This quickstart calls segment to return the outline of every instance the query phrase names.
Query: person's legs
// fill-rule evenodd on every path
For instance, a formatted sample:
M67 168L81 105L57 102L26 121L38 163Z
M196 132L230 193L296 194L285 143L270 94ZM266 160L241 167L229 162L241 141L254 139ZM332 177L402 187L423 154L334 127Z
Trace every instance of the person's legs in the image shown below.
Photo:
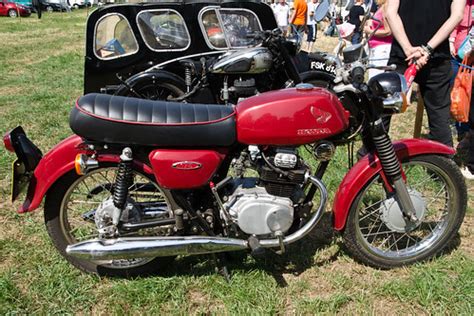
M424 101L430 128L429 138L452 147L453 143L450 125L450 108L451 102L450 97L451 87L450 83L452 68L449 60L442 60L438 61L433 61L422 69L417 77L421 93Z
M359 32L354 32L352 36L351 43L354 44L358 44L360 41L361 37L361 33Z
M469 124L470 128L468 138L469 136L469 145L468 154L467 158L466 165L472 174L474 174L474 102L472 97L471 100L471 104L470 111Z

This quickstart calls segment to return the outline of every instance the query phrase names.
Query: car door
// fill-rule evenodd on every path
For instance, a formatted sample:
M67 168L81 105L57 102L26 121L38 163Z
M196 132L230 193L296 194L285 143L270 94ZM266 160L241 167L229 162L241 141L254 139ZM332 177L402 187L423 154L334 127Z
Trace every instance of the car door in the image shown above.
M0 16L1 16L7 15L7 11L6 7L7 9L6 2L7 4L6 0L0 0Z

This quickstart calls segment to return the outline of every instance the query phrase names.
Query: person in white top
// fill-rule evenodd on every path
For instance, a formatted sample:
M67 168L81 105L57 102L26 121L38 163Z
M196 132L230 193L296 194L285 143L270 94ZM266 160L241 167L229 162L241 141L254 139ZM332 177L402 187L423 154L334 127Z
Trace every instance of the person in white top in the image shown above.
M288 27L288 23L290 7L289 6L285 1L286 0L279 0L279 1L273 8L274 13L278 26L282 31L284 36L286 36L287 31Z
M316 10L319 5L319 0L312 0L308 2L307 11L307 33L308 51L312 53L314 43L316 39L317 31L317 23L315 19L314 14Z

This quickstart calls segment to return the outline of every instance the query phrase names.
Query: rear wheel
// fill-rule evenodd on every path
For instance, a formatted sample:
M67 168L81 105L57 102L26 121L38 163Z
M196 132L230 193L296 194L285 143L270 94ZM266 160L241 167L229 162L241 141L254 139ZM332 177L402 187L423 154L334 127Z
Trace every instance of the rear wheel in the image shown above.
M452 160L441 156L429 155L411 158L402 163L407 179L407 188L414 204L419 223L405 222L394 196L385 190L380 174L376 175L357 196L351 208L344 233L345 244L354 257L360 261L369 265L380 268L392 268L428 259L439 254L451 244L455 237L464 218L467 201L467 194L464 180L458 168Z
M51 6L47 6L46 9L47 12L53 12L54 11L52 7Z
M111 165L104 165L83 176L79 176L72 170L55 183L48 193L45 203L45 221L48 232L54 245L65 258L76 267L86 272L102 275L117 276L134 276L152 273L163 267L163 262L169 262L171 258L143 258L101 261L85 260L76 258L68 255L65 250L68 245L99 237L94 219L96 211L102 203L111 197L115 180L117 168ZM170 211L169 205L158 185L138 171L133 171L133 184L129 189L129 197L137 204L155 203ZM171 231L168 226L155 229L149 229L126 236L154 236L167 235Z
M122 86L117 90L116 95L124 96L137 97L146 99L151 100L156 100L171 101L175 98L179 97L183 95L185 90L185 87L172 82L168 82L164 80L155 80L152 78L144 78L135 82L129 87Z
M12 18L14 18L18 17L18 12L16 10L12 9L11 8L8 12L8 16Z

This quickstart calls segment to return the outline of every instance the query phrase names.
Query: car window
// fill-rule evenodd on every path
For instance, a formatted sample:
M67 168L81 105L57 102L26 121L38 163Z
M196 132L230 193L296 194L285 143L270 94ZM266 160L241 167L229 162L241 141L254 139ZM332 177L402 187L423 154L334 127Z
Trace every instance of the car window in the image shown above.
M206 9L200 13L200 22L202 30L207 41L210 46L217 49L232 48L240 48L254 46L259 43L251 36L257 31L263 31L260 22L254 13L246 9L216 8L211 9Z
M183 18L179 13L173 10L164 9L166 10L148 10L140 12L137 16L137 23L141 34L147 46L151 49L155 51L182 50L186 49L190 44L190 36Z
M97 57L101 59L112 59L129 55L136 53L138 50L138 45L136 39L126 18L119 14L111 14L103 17L96 23L94 50Z

